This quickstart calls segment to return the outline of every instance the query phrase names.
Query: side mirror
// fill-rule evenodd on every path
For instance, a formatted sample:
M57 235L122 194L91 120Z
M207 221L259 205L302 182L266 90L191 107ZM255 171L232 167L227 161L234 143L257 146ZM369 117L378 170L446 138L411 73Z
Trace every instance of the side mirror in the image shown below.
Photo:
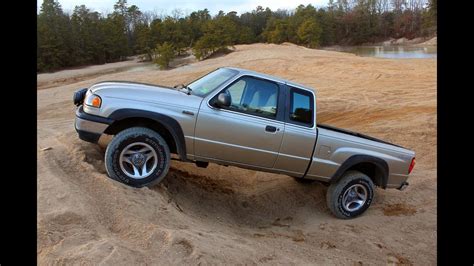
M215 102L214 101L214 105L221 108L228 107L231 105L231 98L230 94L223 92L221 93L219 93Z

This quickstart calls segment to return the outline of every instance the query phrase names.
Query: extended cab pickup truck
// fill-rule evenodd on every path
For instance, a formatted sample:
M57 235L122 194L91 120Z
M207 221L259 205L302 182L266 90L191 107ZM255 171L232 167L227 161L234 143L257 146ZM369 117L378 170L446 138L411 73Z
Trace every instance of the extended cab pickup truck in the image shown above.
M75 128L82 140L97 143L102 134L114 135L105 152L106 171L111 178L134 187L148 186L160 182L167 174L170 164L170 153L177 154L180 160L195 163L199 167L207 167L208 162L288 175L299 181L317 180L329 186L326 197L328 207L335 216L341 218L351 218L362 214L370 205L374 196L374 187L403 189L408 185L406 181L415 164L415 152L375 138L317 123L315 90L305 86L275 77L238 68L224 67L216 70L186 85L167 87L148 84L114 81L97 83L90 87L76 91L73 98L76 107Z

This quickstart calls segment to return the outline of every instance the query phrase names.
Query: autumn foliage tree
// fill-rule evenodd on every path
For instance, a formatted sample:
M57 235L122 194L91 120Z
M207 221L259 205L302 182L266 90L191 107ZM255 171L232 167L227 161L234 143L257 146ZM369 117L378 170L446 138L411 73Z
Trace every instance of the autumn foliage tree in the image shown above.
M320 39L322 30L318 23L315 19L308 19L303 22L298 28L297 33L298 38L301 43L311 48L315 48L319 46L320 42Z

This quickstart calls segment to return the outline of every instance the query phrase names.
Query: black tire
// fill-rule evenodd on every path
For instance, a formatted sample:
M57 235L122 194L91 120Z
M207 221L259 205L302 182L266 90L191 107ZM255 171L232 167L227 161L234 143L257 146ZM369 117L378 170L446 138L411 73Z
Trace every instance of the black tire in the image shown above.
M156 132L150 129L141 127L134 127L123 130L116 135L114 137L108 145L105 154L105 166L109 177L128 185L134 187L152 186L162 181L168 172L170 165L170 150L165 140ZM131 168L132 164L127 165L122 163L122 167L121 169L120 159L122 152L125 148L132 146L133 148L134 143L146 145L152 154L154 150L156 156L150 160L156 159L156 165L153 171L148 174L144 174L142 178L134 178L127 175L126 172L127 167ZM141 169L142 174L146 170ZM145 164L150 163L145 160ZM150 162L154 164L154 161Z
M374 185L371 179L366 175L357 171L347 171L338 182L330 184L326 196L327 204L332 213L338 218L345 219L355 218L366 211L372 203L374 195ZM348 196L346 203L350 203L347 208L344 205L344 198L346 191ZM362 195L365 193L366 196L364 201L360 199L364 199L358 195ZM359 204L356 200L360 200L364 204ZM361 193L354 193L354 197L350 196L356 191Z
M312 184L317 180L307 179L308 178L293 177L294 180L299 183L304 184Z

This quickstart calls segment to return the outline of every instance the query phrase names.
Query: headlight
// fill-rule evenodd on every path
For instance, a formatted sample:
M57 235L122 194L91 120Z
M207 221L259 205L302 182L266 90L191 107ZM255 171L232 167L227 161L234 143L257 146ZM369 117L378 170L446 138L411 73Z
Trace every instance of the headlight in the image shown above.
M89 89L86 94L85 99L84 101L85 105L97 108L100 108L102 100L101 100L100 96L93 94Z

